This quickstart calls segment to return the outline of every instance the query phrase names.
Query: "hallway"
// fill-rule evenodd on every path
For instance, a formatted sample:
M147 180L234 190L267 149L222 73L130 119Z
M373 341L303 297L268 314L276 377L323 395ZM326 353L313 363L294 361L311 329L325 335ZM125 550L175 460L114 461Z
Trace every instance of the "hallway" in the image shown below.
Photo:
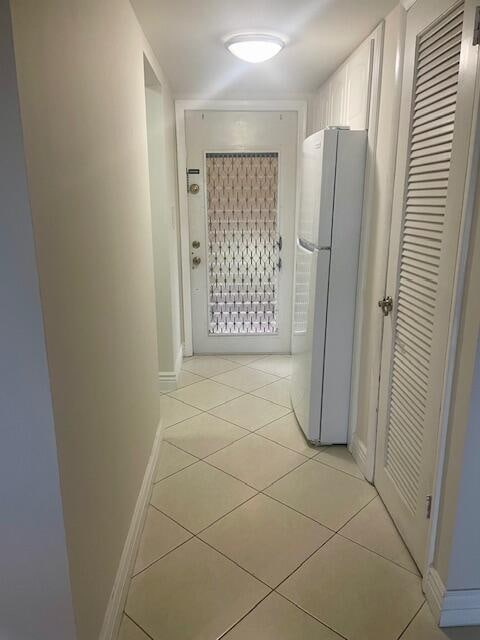
M423 598L419 574L373 487L365 481L345 447L313 448L306 443L290 410L288 396L289 356L202 356L185 359L178 390L161 396L164 433L157 476L127 602L119 640L206 639L240 640L245 638L347 640L426 640L451 637L467 640L475 635L446 636L436 630Z

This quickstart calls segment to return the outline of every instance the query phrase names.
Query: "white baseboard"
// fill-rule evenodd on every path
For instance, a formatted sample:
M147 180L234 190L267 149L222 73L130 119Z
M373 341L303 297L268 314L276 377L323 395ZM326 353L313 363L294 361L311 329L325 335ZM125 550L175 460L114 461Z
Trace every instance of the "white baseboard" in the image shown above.
M445 587L436 569L430 566L423 580L423 586L426 598L431 609L434 619L437 623L439 622L445 593Z
M164 393L170 391L177 389L178 376L181 369L182 364L183 360L183 345L180 345L179 351L178 351L174 367L174 371L167 371L159 372L159 390Z
M353 457L363 474L365 475L366 470L367 466L367 452L366 445L357 438L355 434L354 434L350 449Z
M99 640L116 640L118 635L133 568L146 516L153 484L155 477L160 447L162 439L162 430L160 422L157 429L152 449L134 511L115 579L111 595L108 604L99 638Z
M474 626L480 625L480 589L460 590L447 590L444 585L436 569L430 567L424 580L424 590L435 620L441 627Z

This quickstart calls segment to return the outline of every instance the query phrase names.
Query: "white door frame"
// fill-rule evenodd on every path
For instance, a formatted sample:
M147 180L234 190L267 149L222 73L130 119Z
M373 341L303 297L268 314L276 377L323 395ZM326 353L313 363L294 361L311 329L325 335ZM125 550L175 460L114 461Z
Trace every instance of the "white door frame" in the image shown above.
M191 110L234 111L265 111L278 112L287 111L296 112L298 120L297 151L297 171L295 217L295 229L298 219L300 188L300 170L302 155L302 145L306 134L307 102L300 100L199 100L175 100L177 150L177 159L179 198L180 241L181 242L182 294L184 341L183 352L185 356L190 356L193 352L192 313L191 306L190 259L190 250L188 210L188 201L186 187L187 158L185 124L185 112Z

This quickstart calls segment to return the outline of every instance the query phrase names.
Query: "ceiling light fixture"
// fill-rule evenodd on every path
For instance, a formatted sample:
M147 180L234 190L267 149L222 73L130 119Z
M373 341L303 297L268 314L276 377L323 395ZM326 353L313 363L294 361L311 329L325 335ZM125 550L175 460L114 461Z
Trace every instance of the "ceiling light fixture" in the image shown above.
M285 39L277 35L261 33L253 33L238 33L227 37L224 41L227 48L233 55L249 63L258 63L266 61L272 58L280 52L286 43Z

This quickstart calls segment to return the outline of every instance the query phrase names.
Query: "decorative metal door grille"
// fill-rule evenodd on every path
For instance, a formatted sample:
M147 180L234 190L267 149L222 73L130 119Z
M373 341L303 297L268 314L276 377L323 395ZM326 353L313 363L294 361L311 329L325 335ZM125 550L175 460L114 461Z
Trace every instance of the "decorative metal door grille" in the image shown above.
M278 152L262 153L206 153L209 299L209 334L236 335L274 334L278 332L278 312L277 297L278 293L279 245L277 237L278 169Z

